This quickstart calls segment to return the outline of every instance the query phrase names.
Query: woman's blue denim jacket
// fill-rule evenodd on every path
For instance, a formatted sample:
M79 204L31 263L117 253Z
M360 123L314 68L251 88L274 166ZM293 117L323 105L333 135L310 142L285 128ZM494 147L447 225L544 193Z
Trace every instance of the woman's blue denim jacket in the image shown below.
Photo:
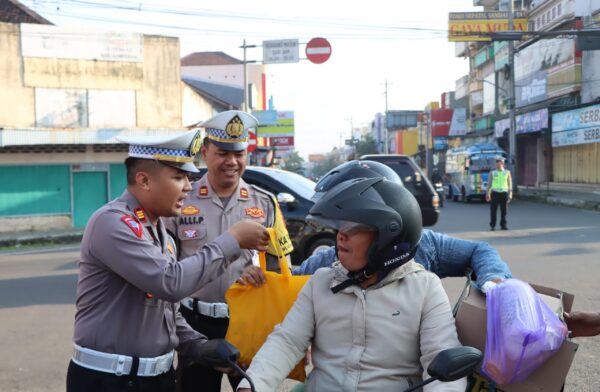
M423 228L422 236L415 255L414 260L441 278L448 277L458 277L465 276L470 269L475 273L476 285L480 290L484 283L496 278L506 279L513 277L507 264L503 261L497 251L485 242L464 240L431 231ZM293 270L293 275L312 275L317 269L330 266L336 259L335 247L331 247L308 258L298 267Z

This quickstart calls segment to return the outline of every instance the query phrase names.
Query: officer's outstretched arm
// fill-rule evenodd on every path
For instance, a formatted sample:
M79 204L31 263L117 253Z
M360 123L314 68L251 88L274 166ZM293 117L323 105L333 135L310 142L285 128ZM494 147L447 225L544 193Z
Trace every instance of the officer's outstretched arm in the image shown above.
M177 302L198 290L208 282L223 273L228 265L240 256L240 246L234 236L228 232L223 234L190 257L177 262L172 262L168 256L162 254L160 249L140 233L139 235L122 219L123 215L117 212L107 212L97 217L91 224L91 228L85 233L95 239L90 242L90 253L100 264L104 263L111 270L142 291L153 295L158 298L172 302Z

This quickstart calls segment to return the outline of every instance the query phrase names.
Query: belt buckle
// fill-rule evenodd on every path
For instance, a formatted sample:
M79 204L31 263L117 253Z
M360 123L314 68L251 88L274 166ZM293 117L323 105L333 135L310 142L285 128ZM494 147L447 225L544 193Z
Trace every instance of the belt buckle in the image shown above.
M215 318L219 317L218 312L218 310L217 303L211 303L210 305L210 309L211 317Z

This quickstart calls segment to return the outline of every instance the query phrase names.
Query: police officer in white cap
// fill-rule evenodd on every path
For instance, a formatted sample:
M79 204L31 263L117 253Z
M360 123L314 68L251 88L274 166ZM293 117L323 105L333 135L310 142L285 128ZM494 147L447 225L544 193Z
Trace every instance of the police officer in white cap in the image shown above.
M273 195L255 186L248 184L241 178L246 166L248 139L248 129L257 127L257 120L249 114L241 111L231 110L218 114L200 125L207 132L200 151L208 169L206 174L193 185L193 190L185 203L180 217L169 220L167 227L178 240L179 256L185 258L212 241L239 221L250 220L275 229L285 254L293 250L278 204ZM228 267L226 272L181 302L181 312L192 327L210 338L224 338L229 324L229 315L224 293L232 284L243 276L242 282L259 285L265 280L259 268L252 266L252 253L244 250L240 257ZM182 384L183 391L199 391L220 392L222 374L201 364L194 364L180 356L180 361L183 365ZM280 270L276 256L267 256L267 269ZM267 249L268 254L277 255L275 249ZM239 380L230 379L233 385Z
M177 262L175 243L168 235L160 217L180 216L186 195L192 190L188 177L189 172L198 171L191 161L200 148L200 139L196 132L188 132L174 136L137 138L123 138L119 140L130 144L129 155L125 162L127 169L127 189L121 197L108 203L93 214L86 227L82 241L77 292L74 337L75 351L67 373L67 392L124 391L175 391L175 378L172 366L174 349L200 362L214 354L215 341L207 341L206 337L190 328L178 311L178 302L204 286L207 282L223 273L230 263L238 259L242 249L265 249L268 242L268 234L261 224L245 221L233 226L205 247Z

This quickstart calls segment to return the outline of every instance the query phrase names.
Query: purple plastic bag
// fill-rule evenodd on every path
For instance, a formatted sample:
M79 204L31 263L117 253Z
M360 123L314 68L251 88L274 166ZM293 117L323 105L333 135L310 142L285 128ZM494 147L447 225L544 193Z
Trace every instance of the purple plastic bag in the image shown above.
M508 279L489 291L486 296L487 314L487 332L482 369L483 374L499 385L505 385L520 382L524 380L560 348L568 333L566 326L539 296L528 283L515 279Z

